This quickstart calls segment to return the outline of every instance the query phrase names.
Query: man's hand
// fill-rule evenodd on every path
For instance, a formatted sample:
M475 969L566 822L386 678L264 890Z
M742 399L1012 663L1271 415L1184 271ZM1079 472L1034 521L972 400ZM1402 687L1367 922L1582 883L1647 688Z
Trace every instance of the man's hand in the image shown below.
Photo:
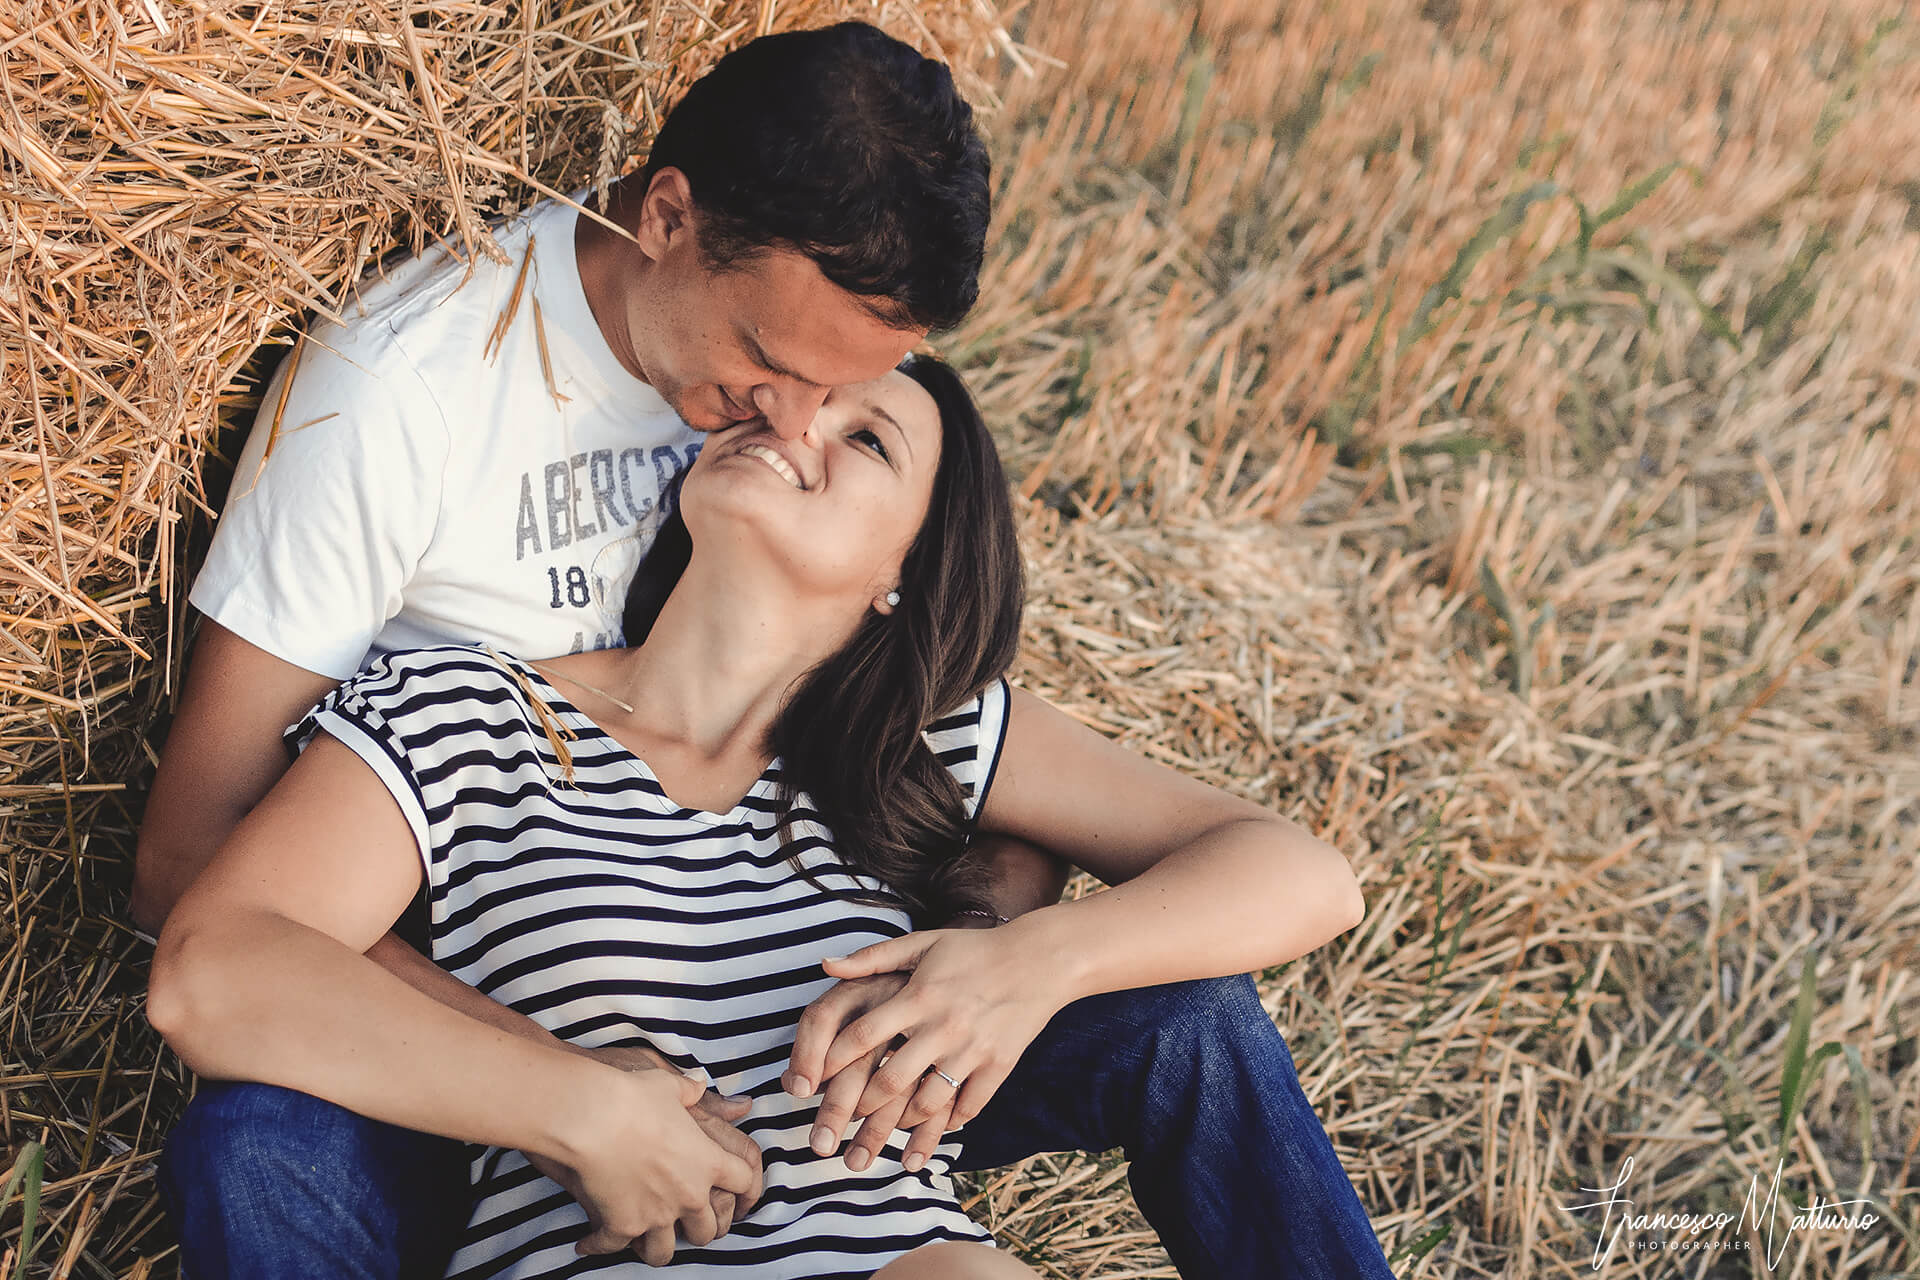
M751 1111L752 1099L745 1097L727 1097L708 1087L692 1111L693 1117L711 1139L747 1162L758 1177L762 1171L761 1152L753 1140L737 1128L737 1123ZM648 1046L617 1046L580 1052L628 1072L662 1070L684 1076L667 1058ZM724 1234L729 1224L745 1217L757 1202L757 1194L737 1203L734 1194L716 1188L714 1194L716 1213L725 1208L720 1234Z
M664 1057L646 1045L589 1049L560 1040L531 1019L495 1002L430 961L390 932L368 951L368 957L442 1004L507 1032L603 1062L627 1073L664 1071L679 1079L689 1079ZM757 1179L762 1169L759 1149L736 1125L751 1109L750 1099L729 1100L707 1088L690 1110L693 1118L711 1140L748 1163ZM741 1201L730 1191L714 1187L710 1204L720 1235L751 1210L757 1196ZM670 1227L653 1232L644 1246L657 1254L663 1244L670 1255L674 1231ZM560 1167L527 1152L529 1160L542 1174L566 1186ZM698 1230L698 1224L686 1223L682 1226Z
M731 1226L752 1211L762 1188L762 1158L758 1146L735 1126L751 1111L751 1098L727 1098L708 1087L688 1111L707 1137L748 1164L754 1174L754 1190L742 1196L717 1186L710 1190L709 1203L716 1228L711 1237L696 1241L691 1233L701 1231L701 1226L684 1217L676 1226L689 1243L705 1244L727 1233ZM647 1046L617 1046L591 1050L567 1045L579 1055L590 1057L630 1073L663 1071L680 1078L689 1078L658 1052ZM675 1228L656 1228L632 1243L635 1253L646 1259L673 1254ZM566 1186L566 1170L529 1152L528 1159L542 1174Z
M591 1230L575 1247L581 1255L614 1253L631 1247L648 1265L661 1266L672 1260L677 1230L692 1244L705 1245L721 1232L711 1198L715 1188L746 1198L756 1198L762 1189L761 1175L737 1156L713 1142L691 1118L703 1091L696 1080L672 1071L642 1070L608 1077L619 1084L589 1104L595 1123L582 1134L573 1159L537 1165L570 1193L586 1212Z

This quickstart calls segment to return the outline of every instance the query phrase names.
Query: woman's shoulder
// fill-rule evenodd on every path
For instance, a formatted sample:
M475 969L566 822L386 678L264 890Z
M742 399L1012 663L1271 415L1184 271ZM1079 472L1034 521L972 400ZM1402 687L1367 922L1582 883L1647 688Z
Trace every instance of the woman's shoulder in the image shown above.
M479 693L520 681L518 666L524 665L512 655L481 644L444 644L382 652L372 656L361 670L347 682L364 696L375 697L405 691L413 695L435 689L454 696L465 690Z
M362 670L335 691L334 701L375 714L398 730L422 732L439 739L458 727L484 722L496 736L505 720L529 724L547 718L528 663L513 655L485 645L448 644L384 652L373 657Z
M473 781L473 770L515 769L560 750L553 738L570 734L547 705L529 663L485 645L440 645L384 652L372 658L360 672L336 688L285 735L288 747L297 754L320 728L335 731L342 726L369 734L383 743L390 754L415 769Z
M1010 688L1004 677L998 677L970 700L935 719L922 735L932 753L963 788L968 816L973 816L991 786L1006 733Z
M958 742L973 739L985 728L992 728L1004 714L1009 688L1006 678L998 677L977 694L933 720L923 732L931 742Z

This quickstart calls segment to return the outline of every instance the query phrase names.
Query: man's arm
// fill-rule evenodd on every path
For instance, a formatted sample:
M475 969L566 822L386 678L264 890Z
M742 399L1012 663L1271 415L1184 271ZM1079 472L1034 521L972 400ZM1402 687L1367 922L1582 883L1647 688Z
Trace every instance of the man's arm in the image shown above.
M278 658L208 618L203 617L178 712L164 749L138 840L132 910L136 924L156 935L177 901L243 819L285 773L289 762L282 740L283 732L339 682ZM368 956L424 994L489 1025L539 1041L553 1039L542 1027L447 974L392 933L371 948Z
M285 772L289 762L281 740L282 732L339 682L282 660L209 619L203 617L177 713L158 768L137 843L132 913L137 925L157 935L172 907L232 832Z
M998 913L1012 919L1032 911L1057 904L1074 869L1071 864L1037 846L1009 836L982 833L975 838L972 855L989 864L991 879L987 894ZM992 927L992 923L977 916L958 917L944 927Z

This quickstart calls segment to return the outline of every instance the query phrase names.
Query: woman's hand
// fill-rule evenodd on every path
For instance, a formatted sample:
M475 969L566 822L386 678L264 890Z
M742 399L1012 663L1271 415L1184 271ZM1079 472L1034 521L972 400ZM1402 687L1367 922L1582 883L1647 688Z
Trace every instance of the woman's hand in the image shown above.
M905 972L887 972L842 981L814 1001L802 1015L785 1081L790 1092L810 1097L821 1074L817 1068L846 1023L880 1006L905 987L911 975ZM885 1045L845 1066L827 1080L810 1143L816 1155L831 1155L841 1142L873 1074L887 1055ZM869 1167L897 1128L901 1128L907 1098L898 1098L866 1115L844 1157L847 1166L857 1172ZM917 1118L902 1157L915 1169L930 1156L949 1127L950 1098L930 1114ZM806 1087L795 1087L804 1076Z
M877 1150L893 1127L916 1128L906 1154L929 1155L941 1132L960 1127L985 1107L1027 1047L1067 1001L1055 987L1037 979L1033 964L1007 940L1011 925L996 930L966 928L923 931L884 941L822 963L827 972L844 982L904 971L906 982L892 997L872 1004L844 1027L817 1026L806 1040L797 1036L790 1077L834 1081L851 1066L872 1062L899 1038L899 1043L867 1080L849 1109L840 1110L852 1087L842 1088L833 1116L841 1121L865 1117L860 1146L867 1147L868 1128L884 1122L868 1150ZM958 1091L930 1070L934 1066L962 1083ZM822 1104L822 1121L829 1121L828 1105Z
M707 1090L699 1081L670 1070L641 1070L605 1074L606 1094L590 1109L594 1119L566 1159L548 1161L550 1173L585 1209L592 1231L575 1246L580 1254L608 1254L630 1247L649 1265L665 1266L674 1254L676 1225L692 1245L707 1245L720 1233L712 1193L718 1189L750 1202L762 1191L759 1169L713 1140L691 1114Z

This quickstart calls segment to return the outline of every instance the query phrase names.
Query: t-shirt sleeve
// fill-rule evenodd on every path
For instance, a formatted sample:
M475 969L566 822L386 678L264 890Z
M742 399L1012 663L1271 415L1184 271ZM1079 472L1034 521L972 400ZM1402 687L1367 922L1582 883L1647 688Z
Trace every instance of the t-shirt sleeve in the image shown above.
M376 658L366 671L336 687L282 735L290 756L299 756L323 730L351 750L371 768L392 795L407 820L427 874L432 875L432 841L427 804L409 760L402 734L390 717L406 703L407 672L389 657Z
M344 680L358 668L383 624L400 609L402 592L430 541L439 518L449 435L438 405L380 317L368 317L351 330L325 324L286 357L268 388L234 474L229 498L189 600L202 613L268 652L311 671Z
M936 720L926 731L924 736L939 760L959 782L966 797L967 819L976 820L994 779L1005 738L1010 702L1010 687L1004 678L996 679L982 694L953 712Z

